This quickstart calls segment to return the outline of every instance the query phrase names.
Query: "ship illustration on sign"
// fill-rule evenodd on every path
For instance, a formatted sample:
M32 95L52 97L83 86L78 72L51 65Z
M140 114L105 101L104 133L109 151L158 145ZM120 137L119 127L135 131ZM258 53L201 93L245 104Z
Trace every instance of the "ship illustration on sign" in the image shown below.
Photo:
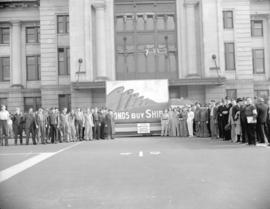
M108 108L114 110L114 115L115 121L120 123L137 122L158 122L163 111L168 105L168 80L136 80L134 81L130 80L128 81L106 81L106 104Z
M134 92L134 89L129 89L125 90L123 86L119 87L118 87L112 91L107 95L107 107L115 111L122 111L135 108L142 107L157 105L158 103L148 98L145 98L138 93Z

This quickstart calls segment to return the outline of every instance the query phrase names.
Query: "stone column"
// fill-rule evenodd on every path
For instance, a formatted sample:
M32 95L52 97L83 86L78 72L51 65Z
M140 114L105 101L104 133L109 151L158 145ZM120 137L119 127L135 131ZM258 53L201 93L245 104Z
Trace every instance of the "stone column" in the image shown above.
M195 13L195 7L197 4L197 0L186 0L184 6L185 4L186 12L186 33L187 57L187 61L188 71L187 73L188 77L197 77L199 76L197 62L198 57L197 52L196 30Z
M96 54L97 74L97 80L105 80L107 79L106 66L106 48L105 29L105 3L103 2L99 2L101 3L94 3L93 6L95 8L96 14Z
M12 22L12 43L11 41L12 48L11 61L12 65L11 70L12 70L11 75L11 85L14 86L18 86L22 85L22 81L21 76L22 78L21 61L21 24L19 21L16 21Z

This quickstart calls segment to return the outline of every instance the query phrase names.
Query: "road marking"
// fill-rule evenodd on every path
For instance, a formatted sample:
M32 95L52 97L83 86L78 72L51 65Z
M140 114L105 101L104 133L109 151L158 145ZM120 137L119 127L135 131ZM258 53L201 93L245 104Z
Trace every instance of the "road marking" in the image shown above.
M15 155L13 156L20 155L33 155L42 154L40 153L29 152L27 153L4 153L0 154L0 156L12 156Z
M83 142L78 142L80 143L77 143L62 149L56 152L47 153L43 153L39 154L38 155L24 161L8 168L0 172L0 183L1 183L6 180L33 166L59 153L70 149L82 143Z
M127 156L133 154L129 152L125 153L120 153L120 155L126 155Z
M159 155L161 153L158 151L153 151L149 153L152 155Z
M143 157L143 151L140 151L139 153L139 157Z

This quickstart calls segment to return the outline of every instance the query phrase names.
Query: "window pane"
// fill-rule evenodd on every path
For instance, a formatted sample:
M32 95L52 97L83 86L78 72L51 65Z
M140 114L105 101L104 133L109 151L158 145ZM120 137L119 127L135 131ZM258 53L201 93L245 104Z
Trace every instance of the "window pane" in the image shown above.
M165 28L165 19L163 15L158 15L157 18L157 29L160 30L164 30Z
M58 61L59 75L67 75L67 71L65 61L66 63L65 53L65 49L63 48L59 48L58 51Z
M124 29L124 21L123 16L118 16L116 19L116 31L123 31Z
M24 97L24 111L27 112L28 112L30 108L33 108L34 103L34 99L30 97L26 97L25 99Z
M7 108L8 103L8 99L6 98L0 98L0 105L5 105Z
M226 70L235 70L235 60L234 45L233 43L225 43L225 64Z
M147 15L146 26L146 30L154 30L154 22L153 15Z
M1 28L0 30L2 38L0 41L1 44L8 44L10 41L10 32L9 28Z
M177 71L176 60L176 54L174 53L169 53L169 71L172 72L176 72Z
M66 32L69 33L69 16L66 16Z
M253 50L253 60L254 72L257 73L264 73L264 50L260 49L256 50Z
M227 90L226 91L226 96L230 98L231 99L236 99L237 97L237 90L235 89L229 89Z
M36 97L35 100L35 110L37 110L42 106L41 103L41 98L40 97Z
M144 24L145 24L143 16L141 16L141 15L137 17L137 22L136 22L137 24L136 28L137 26L137 31L143 31L144 29Z
M66 50L66 55L67 69L67 73L69 76L70 70L70 50L68 47Z
M169 14L167 21L167 29L170 30L174 30L175 29L174 16L170 15Z
M26 42L29 43L36 43L35 32L35 28L31 27L32 28L26 28Z
M35 65L28 65L27 70L28 71L27 74L27 80L32 81L33 80L37 80L36 77L36 70Z
M64 51L60 50L59 51L59 57L58 58L60 62L64 61Z
M125 24L126 28L124 28L128 31L132 31L133 29L133 24L134 20L133 16L127 16L126 19L126 23Z
M4 58L2 59L3 65L2 63L3 69L3 81L9 81L10 79L10 59L8 58Z
M38 80L42 79L41 78L41 69L40 65L41 67L40 60L40 56L38 56L37 59L37 69L38 67L37 71L38 75Z
M37 27L37 42L40 43L40 27Z
M58 23L58 33L62 34L63 33L65 32L65 25L62 21L61 23Z
M38 72L37 61L37 57L35 56L30 56L32 57L27 57L27 80L31 81L33 80L37 80L39 79Z
M65 94L67 95L60 95L58 96L59 106L59 110L61 111L64 109L62 108L67 108L69 112L71 108L71 98L69 94Z
M225 29L229 29L233 28L233 12L231 11L224 11L223 13L223 17L224 27Z
M252 30L252 36L256 36L259 37L263 36L263 21L261 20L254 20L251 22Z

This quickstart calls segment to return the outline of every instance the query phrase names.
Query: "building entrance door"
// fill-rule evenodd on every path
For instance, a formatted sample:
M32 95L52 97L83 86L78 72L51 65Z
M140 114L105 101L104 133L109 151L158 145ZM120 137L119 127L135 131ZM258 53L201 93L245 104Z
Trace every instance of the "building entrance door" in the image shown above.
M177 56L176 21L176 4L175 0L128 0L115 0L115 29L116 36L115 40L116 46L116 76L118 80L139 79L158 79L165 78L170 79L177 78Z

